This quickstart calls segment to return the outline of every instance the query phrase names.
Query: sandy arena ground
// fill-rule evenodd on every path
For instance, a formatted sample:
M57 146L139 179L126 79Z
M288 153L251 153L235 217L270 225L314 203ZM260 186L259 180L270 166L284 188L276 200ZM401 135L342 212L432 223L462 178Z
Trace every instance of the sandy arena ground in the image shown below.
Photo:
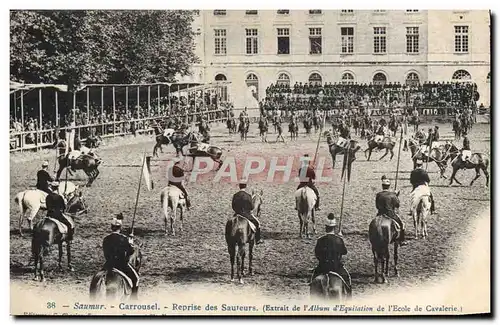
M409 178L412 165L409 152L402 151L398 187L401 191L402 206L401 211L407 222L409 245L400 249L399 264L400 278L391 277L386 287L373 284L373 259L367 236L368 224L375 215L375 195L380 189L380 179L383 174L394 180L397 161L397 146L393 160L377 161L383 153L375 152L368 163L361 151L353 168L353 177L347 186L344 207L343 231L348 252L345 265L351 273L354 296L436 280L449 274L455 266L455 254L462 238L478 214L490 207L490 192L483 174L472 187L467 186L476 173L472 170L459 171L457 178L465 185L448 187L448 180L440 179L437 166L430 163L431 189L436 199L438 214L431 217L428 224L429 240L413 240L413 224L407 215L410 187ZM106 163L100 168L101 174L92 187L83 190L90 209L89 214L77 220L77 228L72 252L75 272L57 271L57 246L53 247L46 264L47 283L33 282L33 269L28 263L30 248L30 237L20 238L17 229L19 210L13 199L15 194L34 185L37 171L43 159L49 159L52 168L54 160L54 152L11 154L11 209L10 260L12 281L31 284L35 288L49 287L66 291L86 293L92 276L103 263L102 240L109 231L109 222L116 213L124 212L126 227L131 223L143 151L153 152L153 137L130 138L111 141L97 150ZM136 237L143 245L144 264L141 270L141 292L160 288L172 292L186 286L198 285L211 287L217 286L222 290L235 291L238 285L229 282L230 270L229 257L224 238L224 228L227 218L232 215L231 198L238 185L227 181L213 183L214 172L187 186L194 206L185 217L183 234L165 236L159 192L166 184L166 161L154 161L152 168L155 189L149 193L142 185L136 220ZM319 184L322 208L317 217L317 234L310 240L298 238L299 222L294 206L295 182L263 182L263 176L252 179L250 187L264 191L262 222L264 245L258 245L254 253L254 276L245 278L246 284L267 296L279 295L292 299L308 296L309 270L315 266L314 247L316 238L324 232L323 224L329 212L340 213L342 186L340 175L342 156L338 156L337 165L333 172L334 182ZM258 135L257 124L252 124L248 141L241 142L238 135L228 135L223 125L213 126L212 143L225 149L224 157L233 156L240 163L247 155L284 158L293 155L297 158L305 153L314 156L317 135L306 136L301 128L299 140L285 143L274 143L276 136L272 130L268 137L269 143L262 143ZM470 135L472 150L490 155L490 124L478 124L474 126ZM326 158L326 165L330 167L331 159L328 153L326 142L322 139L318 155ZM450 125L440 125L441 139L454 139ZM173 156L174 148L166 147L159 158L166 159ZM69 180L83 184L86 178L82 171ZM366 149L366 141L361 141L362 149ZM137 165L137 167L119 167L119 165ZM448 168L445 175L450 176L452 168ZM323 174L333 175L331 168ZM292 175L298 174L295 165Z

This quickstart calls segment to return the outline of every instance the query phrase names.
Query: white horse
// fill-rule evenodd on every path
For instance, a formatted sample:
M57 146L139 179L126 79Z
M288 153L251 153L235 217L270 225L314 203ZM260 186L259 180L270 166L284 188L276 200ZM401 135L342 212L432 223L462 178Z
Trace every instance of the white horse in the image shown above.
M172 209L172 213L170 216L170 230L173 236L175 236L175 232L174 225L176 219L177 213L178 208L180 212L180 231L182 234L183 220L183 215L186 208L186 201L184 195L180 189L173 185L164 188L161 192L161 202L164 213L165 219L165 235L168 235L167 226L169 216L168 211L170 207Z
M17 193L14 199L16 204L18 204L21 215L19 221L19 231L22 237L22 225L24 217L28 211L30 212L27 219L28 221L30 230L33 230L33 220L37 214L39 210L46 210L46 198L48 194L46 192L36 189L30 189ZM57 192L67 201L78 190L78 186L71 182L65 181L66 182L61 182L58 186Z
M305 234L306 238L310 238L308 225L309 223L309 217L311 217L312 224L313 234L316 234L315 225L315 212L314 208L317 200L317 196L311 188L305 186L295 191L296 210L297 210L300 223L300 229L299 234L300 238L303 238L303 234Z
M420 185L412 192L410 196L411 202L410 204L411 208L411 212L415 229L415 238L419 240L419 235L421 232L423 240L427 238L427 219L430 214L431 203L430 198L430 190L428 186L424 185Z

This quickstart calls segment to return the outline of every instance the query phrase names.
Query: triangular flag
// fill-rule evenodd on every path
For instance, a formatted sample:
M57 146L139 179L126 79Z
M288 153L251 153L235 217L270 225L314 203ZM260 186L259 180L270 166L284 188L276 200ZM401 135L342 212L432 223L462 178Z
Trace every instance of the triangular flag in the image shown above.
M147 188L150 192L154 187L154 185L152 180L151 173L150 162L151 156L146 156L144 161L143 164L143 173L144 179L146 183Z

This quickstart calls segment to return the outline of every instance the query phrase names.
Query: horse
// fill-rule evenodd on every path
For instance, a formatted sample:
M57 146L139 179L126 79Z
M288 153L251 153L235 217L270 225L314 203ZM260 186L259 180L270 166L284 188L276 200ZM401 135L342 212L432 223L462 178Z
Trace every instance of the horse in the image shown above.
M248 244L249 248L249 275L253 275L252 260L253 262L253 248L255 244L255 232L251 225L250 221L242 216L238 215L234 215L226 222L225 231L225 237L230 257L231 271L231 281L234 281L234 263L236 258L237 277L240 284L244 283L242 278L244 275L244 261L246 254L245 245ZM236 252L236 246L238 249Z
M309 135L311 134L312 124L312 119L310 117L306 117L303 122L304 129L306 130L306 134Z
M177 211L178 209L180 213L180 231L182 234L183 228L183 220L184 212L186 208L186 201L184 195L181 190L177 187L173 185L169 185L162 190L160 194L161 203L165 217L164 221L164 225L165 235L168 235L167 225L169 216L168 211L170 207L172 209L172 213L170 216L170 231L173 237L175 235L175 231L174 224L176 219Z
M420 148L417 140L410 138L408 141L408 146L410 150L413 163L413 169L416 169L417 160L435 162L440 170L440 178L447 178L444 174L447 166L447 161L449 158L452 145L447 143L444 147L444 152L437 148L433 148L428 155L425 155Z
M315 133L317 133L320 127L320 120L319 116L315 115L314 114L313 121L312 120L314 128L315 129Z
M431 203L430 198L430 192L426 192L419 195L414 195L419 191L428 189L427 187L423 188L424 187L419 186L412 193L410 210L412 215L415 232L415 238L418 239L421 232L423 239L426 239L428 234L427 231L427 219L430 214ZM420 198L417 201L416 197Z
M311 238L310 237L309 230L309 217L311 217L313 234L316 234L315 225L315 212L314 208L317 200L317 197L313 190L307 186L305 186L295 191L295 195L296 209L297 210L300 224L299 237L303 238L304 233L307 239Z
M358 118L354 118L353 121L353 128L356 136L358 135L358 131L360 128L360 124L361 124L359 119Z
M348 164L350 167L353 161L356 160L355 154L359 151L361 147L358 142L359 141L346 139L350 143L346 146L339 146L334 140L333 134L326 130L325 135L326 139L329 146L329 151L332 158L332 169L334 169L336 160L336 156L339 154L345 154L348 150L349 152ZM349 177L350 179L350 174Z
M282 134L283 132L282 126L281 122L276 122L274 125L276 130L278 134L276 140L277 143L281 137L283 142L285 142L285 140Z
M102 143L103 145L103 141L101 137L102 136L97 135L98 136L90 136L86 139L85 144L88 148L98 148Z
M186 157L192 157L193 159L193 164L194 166L194 161L196 157L209 157L215 162L218 164L216 171L217 171L221 168L222 164L222 160L221 158L223 153L221 148L203 143L200 145L205 145L206 147L207 145L206 150L198 150L199 146L196 151L190 151L187 155L186 153Z
M295 121L291 121L288 126L291 141L294 140L296 140L298 137L298 126L296 122Z
M399 245L398 240L400 236L400 231L396 222L390 218L384 215L380 215L375 217L369 224L369 241L370 241L374 258L375 276L374 283L380 283L380 278L384 284L387 282L386 276L388 276L388 268L390 257L389 246L393 243L394 249L394 268L395 276L399 276L397 267L398 257L398 247ZM380 263L382 267L382 271L379 276L378 269L378 264Z
M66 168L69 174L71 175L73 174L71 169L76 170L83 170L88 177L88 180L85 186L90 187L100 173L98 169L99 165L103 162L101 159L91 155L86 155L84 154L79 156L75 161L71 162L68 155L61 155L58 159L59 168L56 175L56 181L59 181L62 171Z
M481 176L480 171L482 170L486 178L486 187L488 187L489 181L489 174L488 170L489 162L489 158L485 154L479 153L473 153L468 161L464 161L459 157L460 153L459 149L453 144L450 150L450 156L452 169L452 173L449 184L451 186L454 179L459 185L463 185L456 179L457 172L462 169L475 169L476 175L474 179L470 183L471 187L476 179L477 180Z
M57 223L52 218L44 218L37 223L33 230L33 234L31 248L34 260L34 266L35 282L39 279L43 282L44 280L44 271L43 262L44 256L48 255L50 246L54 244L58 245L59 254L58 265L59 269L62 269L61 263L63 251L62 250L63 243L66 243L67 259L69 271L74 270L71 264L71 242L73 238L74 228L71 230L67 228L67 233L61 233ZM81 192L79 194L72 197L68 203L66 210L63 215L71 224L75 224L74 218L77 217L83 213L87 214L88 210ZM39 263L39 269L37 268Z
M227 119L226 124L227 127L229 131L229 134L235 133L237 132L236 128L237 128L236 122L234 118L235 117L231 117Z
M388 136L384 136L382 141L379 142L375 141L375 139L376 135L368 140L368 147L364 152L366 158L366 154L367 150L369 154L368 153L367 161L369 161L370 160L371 154L374 149L378 149L380 150L384 149L386 150L384 154L378 159L381 160L390 152L391 153L390 160L392 160L394 153L393 149L394 149L396 142Z
M242 122L241 120L238 128L241 138L242 142L243 140L246 141L247 139L247 135L249 130L250 122L248 118L244 118Z
M29 189L24 191L20 192L15 196L14 201L19 207L21 213L19 221L19 232L21 236L23 236L22 229L22 225L26 212L30 211L28 218L27 218L30 230L33 231L33 224L32 222L39 210L46 210L46 198L49 193L36 189ZM67 181L65 182L61 182L58 187L58 193L67 199L71 197L78 189L80 187L71 182Z
M158 157L157 150L160 149L161 153L163 153L162 146L163 145L168 145L172 143L172 137L174 133L175 135L175 130L173 129L169 129L163 130L159 124L156 124L153 128L153 129L155 133L155 138L156 142L153 149L153 155Z
M453 122L452 126L452 130L454 131L455 140L460 140L462 135L462 129L461 122L459 119L455 119Z
M131 295L132 287L128 280L123 276L122 272L115 269L105 269L103 268L94 275L91 281L89 292L91 300L97 300L98 298L105 297L108 299L116 301L126 301ZM138 274L142 263L141 245L133 244L134 251L129 259L129 263Z
M321 274L317 276L311 281L310 286L310 296L315 297L329 299L341 302L347 300L350 296L347 285L340 275L337 273L331 271L326 274Z
M267 144L267 140L268 124L267 119L260 119L259 122L259 133L262 142L266 142Z

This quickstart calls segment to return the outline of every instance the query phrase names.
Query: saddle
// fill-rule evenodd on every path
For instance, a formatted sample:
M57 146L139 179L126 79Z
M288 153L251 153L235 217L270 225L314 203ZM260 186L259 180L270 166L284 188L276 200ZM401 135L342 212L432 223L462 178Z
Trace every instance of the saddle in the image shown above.
M48 219L55 223L58 228L59 232L62 234L66 234L68 233L68 229L67 225L56 219L51 217L47 217L47 219ZM75 226L73 221L66 217L67 216L63 213L62 215L71 226L71 227L73 230Z
M384 140L385 136L383 135L375 135L373 139L374 139L375 142L380 143Z
M424 185L420 185L414 189L410 194L410 203L411 201L410 207L413 212L413 209L417 209L422 197L429 196L431 195L430 189L428 186Z
M247 218L244 216L240 214L234 214L235 217L239 216L247 220L249 223L251 230L255 233L257 229L255 224Z
M336 143L337 146L342 147L346 147L348 143L348 140L342 137L339 137Z

